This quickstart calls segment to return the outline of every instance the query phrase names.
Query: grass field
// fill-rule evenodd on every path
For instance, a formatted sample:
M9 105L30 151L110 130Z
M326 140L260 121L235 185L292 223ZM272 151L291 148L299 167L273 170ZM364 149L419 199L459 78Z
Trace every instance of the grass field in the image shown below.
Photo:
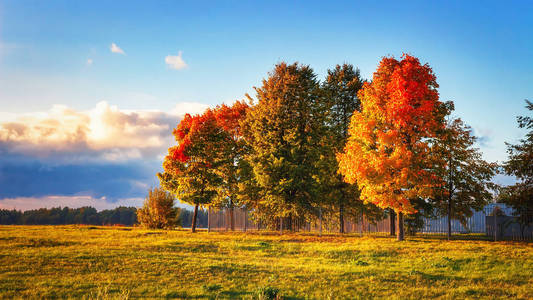
M129 298L148 297L253 299L262 291L278 291L285 299L402 298L440 297L445 298L533 298L533 244L476 240L458 240L450 242L433 237L408 238L404 243L388 237L326 236L291 234L280 236L275 234L211 233L201 232L194 234L184 231L151 231L133 228L74 226L0 226L0 298Z

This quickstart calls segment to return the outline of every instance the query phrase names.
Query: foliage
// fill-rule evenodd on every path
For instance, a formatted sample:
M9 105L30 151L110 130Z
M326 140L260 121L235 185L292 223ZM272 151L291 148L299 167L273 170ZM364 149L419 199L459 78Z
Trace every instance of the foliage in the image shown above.
M246 150L245 142L242 135L241 121L245 118L249 106L243 101L237 101L231 106L223 104L216 107L213 111L217 125L226 133L224 137L222 152L218 154L222 160L216 169L222 181L218 189L218 194L211 205L215 207L228 207L231 212L230 228L234 231L234 220L233 209L235 205L240 205L239 200L239 183L248 179L242 176L240 171L243 167Z
M179 208L174 207L175 203L175 199L173 195L159 188L153 188L155 189L150 189L142 208L137 210L137 216L141 225L147 228L158 229L170 229L176 227L180 223L178 218L179 214Z
M317 179L318 170L317 163L320 157L320 149L319 145L321 133L323 127L322 108L319 85L311 68L297 64L288 65L280 62L264 81L262 87L255 89L257 93L257 104L251 107L243 124L244 134L250 150L246 157L253 172L255 182L261 190L261 199L252 199L251 206L255 208L254 213L268 214L272 217L301 216L308 212L312 212L316 201L319 187Z
M429 202L424 199L420 198L416 198L411 200L411 202L415 208L416 212L412 214L406 215L404 219L404 224L405 232L409 235L413 236L423 228L424 224L424 218L430 219L434 217L434 206Z
M526 227L533 223L533 117L527 116L519 116L517 119L519 127L529 130L524 139L520 140L519 144L513 145L507 143L507 151L509 155L508 161L504 165L504 169L507 175L515 176L518 180L516 184L502 189L501 200L513 207L516 216L521 225L522 235ZM526 108L533 113L533 103L526 99Z
M432 171L431 165L430 146L437 133L443 126L443 117L437 89L436 77L428 65L421 65L418 59L405 54L400 61L393 58L383 58L370 83L366 83L358 94L362 108L361 112L354 112L349 129L350 136L346 145L344 153L338 155L339 169L348 183L357 183L361 190L361 198L382 208L392 208L398 212L412 213L416 211L410 199L430 197L439 179Z
M162 187L177 196L178 200L195 206L195 211L191 228L194 232L196 227L196 216L199 205L209 205L218 195L223 179L217 169L227 159L221 155L224 150L227 133L218 125L214 111L208 108L204 113L192 116L187 113L173 132L179 146L170 147L162 165L165 172L157 174Z
M528 299L533 293L533 286L529 283L533 275L533 243L490 242L477 235L460 236L477 240L457 240L446 242L432 235L417 235L400 244L387 237L361 237L350 235L332 235L288 234L284 235L244 233L212 233L202 232L192 235L182 230L156 232L140 228L69 226L2 226L0 232L0 298L46 299L51 298L88 298L106 286L109 298L117 298L126 293L133 299L173 298L206 299L213 296L210 287L221 286L215 293L222 299L250 299L261 286L280 289L286 299L322 299L385 298L389 299L434 298L458 299L473 298L497 298Z
M366 210L369 212L376 212L375 216L382 215L381 211L371 203L365 208L363 203L359 199L359 191L356 184L350 184L346 183L338 172L338 163L335 155L343 150L348 138L348 130L351 116L355 111L360 111L360 102L357 96L358 91L361 89L365 81L361 78L359 69L355 69L352 65L346 64L338 65L333 69L328 71L326 79L322 84L322 89L324 96L326 130L326 134L322 136L323 141L322 144L321 174L319 178L322 188L321 194L323 199L321 203L328 203L336 208L339 221L340 233L344 232L344 225L345 215L354 217L359 216Z
M118 207L113 209L97 212L95 208L91 207L85 207L73 209L66 207L49 208L44 208L33 210L22 211L14 210L0 209L0 224L5 225L55 225L76 224L99 225L123 225L130 226L137 223L136 211L136 207Z
M437 192L433 198L435 207L440 215L448 215L450 223L452 219L456 219L465 224L466 219L472 216L474 210L480 210L494 197L490 191L496 189L495 183L490 182L495 173L498 166L494 163L489 163L483 160L481 152L475 147L476 137L473 136L471 128L464 123L461 119L456 118L447 121L446 128L440 133L434 148L434 153L441 162L437 166L439 175L443 180L444 184L437 188ZM452 103L449 107L453 107Z

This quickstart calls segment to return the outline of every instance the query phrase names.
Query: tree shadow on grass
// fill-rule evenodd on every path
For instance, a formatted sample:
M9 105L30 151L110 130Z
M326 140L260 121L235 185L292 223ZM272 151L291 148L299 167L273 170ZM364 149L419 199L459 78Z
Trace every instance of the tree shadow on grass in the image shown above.
M483 234L458 234L456 235L452 235L451 241L492 241L491 237L489 237ZM447 241L448 239L445 234L416 234L418 235L408 237L408 240L415 242L419 240L438 241Z

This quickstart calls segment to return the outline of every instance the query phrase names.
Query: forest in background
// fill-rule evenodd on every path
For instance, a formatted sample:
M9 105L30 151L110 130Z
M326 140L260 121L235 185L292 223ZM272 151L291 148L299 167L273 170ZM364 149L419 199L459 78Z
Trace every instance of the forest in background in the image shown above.
M58 207L56 208L44 208L24 211L16 210L0 209L0 225L66 225L75 224L98 225L117 225L132 226L138 223L137 218L137 207L116 207L118 208L99 211L92 207L71 208L65 207ZM187 227L191 227L192 211L183 208L178 210L178 216L175 222L176 226ZM207 227L207 212L200 210L198 217L199 226L203 228Z

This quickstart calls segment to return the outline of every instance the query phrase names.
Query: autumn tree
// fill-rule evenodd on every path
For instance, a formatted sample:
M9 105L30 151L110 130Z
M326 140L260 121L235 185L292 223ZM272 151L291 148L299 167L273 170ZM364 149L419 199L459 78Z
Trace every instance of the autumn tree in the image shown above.
M137 210L137 218L140 224L145 227L155 229L169 229L178 225L179 208L174 207L175 203L175 197L166 191L159 188L153 188L155 189L150 189L142 208Z
M187 113L173 132L178 145L170 148L164 160L163 165L164 172L158 174L161 185L164 189L173 193L181 202L190 204L194 206L194 210L191 230L195 233L198 207L210 204L217 196L223 180L217 168L224 164L226 159L221 153L224 153L227 134L217 122L214 111L208 109L202 114L192 116Z
M340 172L348 183L357 183L361 191L361 199L373 203L382 208L393 208L397 214L397 240L404 240L403 215L416 212L410 199L421 198L426 199L432 195L435 185L441 182L432 169L430 147L438 132L443 126L443 119L435 75L429 65L422 65L417 58L404 54L401 60L390 57L383 58L373 76L372 82L366 83L358 94L361 104L361 111L354 111L349 128L349 137L343 153L338 155Z
M246 179L240 173L239 168L243 168L243 160L246 149L244 140L242 135L241 122L244 118L249 107L244 101L236 101L233 105L229 106L224 104L217 106L213 111L217 125L226 133L224 137L222 150L224 151L219 154L221 161L217 169L218 173L222 180L222 184L220 185L217 200L217 206L224 206L228 207L230 214L230 227L232 231L235 230L234 208L239 201L238 197L239 193L239 181Z
M297 64L279 63L263 82L262 86L256 89L256 106L251 107L245 121L245 137L250 148L247 159L253 171L255 181L261 189L261 199L255 204L271 217L287 217L291 218L302 217L308 212L313 211L319 187L317 180L317 163L320 157L320 135L324 124L320 93L320 88L313 71L310 67Z
M513 209L521 228L521 235L523 238L525 229L533 223L533 117L529 116L519 116L517 119L519 127L529 130L524 139L521 139L519 143L514 145L507 143L508 160L504 163L504 170L507 175L515 176L518 181L516 184L503 188L501 199L505 202L510 205ZM526 99L526 108L533 113L533 103Z
M497 188L491 181L497 169L497 164L489 163L482 159L482 154L475 145L477 139L472 133L472 129L458 118L447 121L445 129L440 133L434 148L434 153L441 161L437 166L439 175L445 184L438 188L434 198L434 206L440 214L447 216L447 231L448 239L451 239L451 220L455 219L465 224L467 219L472 216L474 210L481 210L492 198L491 190Z
M345 217L348 215L354 218L360 218L364 210L367 216L377 217L383 214L372 204L365 204L369 207L363 208L364 203L359 200L359 191L357 185L346 183L343 179L342 175L338 173L338 163L336 158L336 154L343 151L345 145L348 138L348 130L352 114L356 111L360 111L360 102L357 96L358 91L362 88L364 81L361 77L360 71L349 64L336 65L335 68L328 70L326 78L322 84L322 90L324 98L325 111L326 133L321 137L324 141L322 151L322 172L320 179L324 190L320 193L326 198L324 202L329 203L336 208L339 219L339 229L340 233L344 233L344 227Z

